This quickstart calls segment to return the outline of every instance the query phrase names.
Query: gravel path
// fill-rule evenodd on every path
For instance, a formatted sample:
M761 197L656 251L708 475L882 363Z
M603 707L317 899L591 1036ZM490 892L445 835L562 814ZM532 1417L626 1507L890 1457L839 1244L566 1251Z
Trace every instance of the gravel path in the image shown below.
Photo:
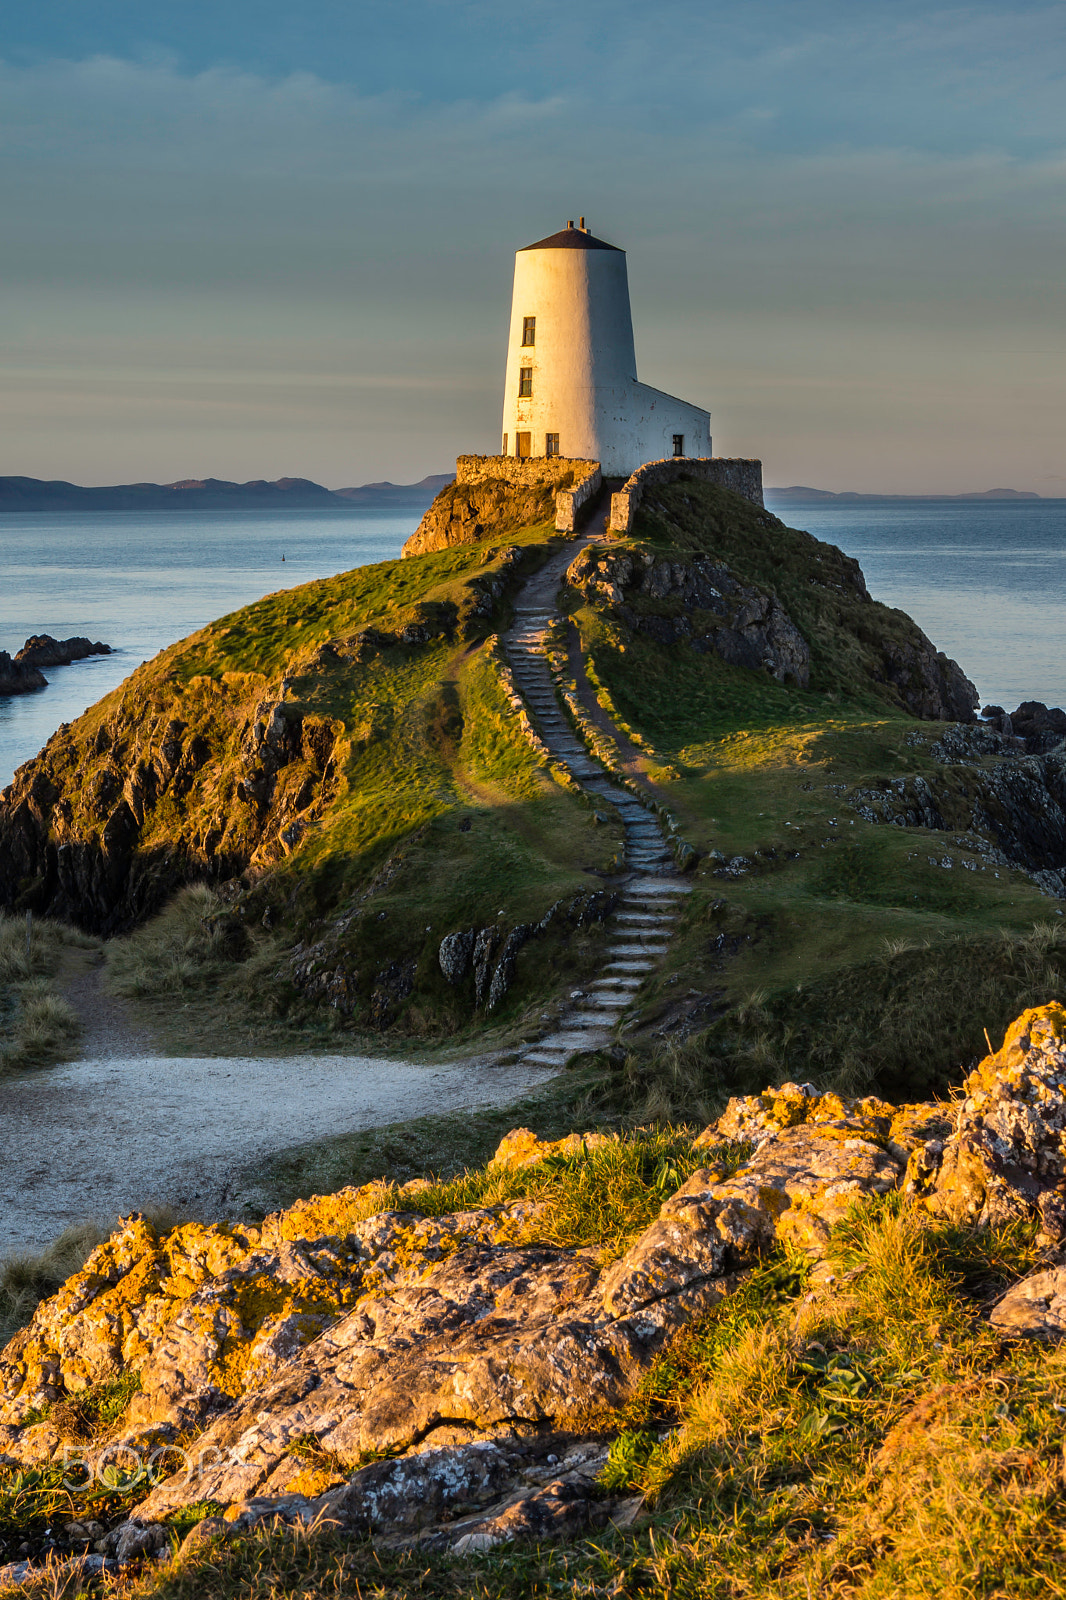
M301 1056L290 1058L181 1058L116 1056L72 1063L0 1082L0 1147L5 1152L0 1184L0 1257L43 1248L70 1224L91 1217L106 1225L123 1213L163 1204L204 1217L223 1213L240 1171L263 1155L297 1144L438 1112L442 1114L517 1100L553 1075L530 1066L428 1065L350 1056Z

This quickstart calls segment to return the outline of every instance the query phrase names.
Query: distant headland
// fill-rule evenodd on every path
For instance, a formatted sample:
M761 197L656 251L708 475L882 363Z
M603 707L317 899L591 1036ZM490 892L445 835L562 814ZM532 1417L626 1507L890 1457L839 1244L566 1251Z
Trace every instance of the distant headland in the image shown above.
M793 485L785 487L767 487L764 494L778 501L799 504L844 503L848 504L915 503L950 501L1031 501L1046 498L1032 491L1023 491L1007 488L995 488L984 491L950 494L897 494L850 492L834 492L806 486Z
M97 510L102 511L203 511L278 509L426 508L454 473L429 475L415 484L396 484L385 481L332 490L304 478L281 478L275 481L257 480L241 483L211 478L182 480L170 484L142 483L88 488L60 480L49 481L17 476L0 476L0 512Z

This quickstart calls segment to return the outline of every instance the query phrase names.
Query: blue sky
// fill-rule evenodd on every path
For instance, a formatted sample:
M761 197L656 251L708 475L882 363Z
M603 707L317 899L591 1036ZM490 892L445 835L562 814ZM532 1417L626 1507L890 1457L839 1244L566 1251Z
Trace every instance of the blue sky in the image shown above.
M0 20L0 471L97 481L304 474L334 485L444 470L459 450L496 448L513 250L579 214L628 252L641 378L712 408L716 451L764 456L768 482L938 492L1006 484L1066 495L1063 243L1066 230L1066 7L1046 4L915 5L908 0L746 0L746 4L535 0L521 9L449 0L338 3L35 0Z

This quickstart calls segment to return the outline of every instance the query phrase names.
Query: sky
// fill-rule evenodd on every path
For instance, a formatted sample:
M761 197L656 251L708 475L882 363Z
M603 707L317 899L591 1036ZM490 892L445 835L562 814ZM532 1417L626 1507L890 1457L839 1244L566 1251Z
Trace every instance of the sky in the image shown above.
M305 476L334 487L449 470L457 452L497 450L514 251L583 213L595 233L627 249L640 379L711 409L715 454L762 457L768 484L941 494L1006 486L1066 497L1066 9L1059 1L939 5L930 0L530 0L521 8L474 0L36 0L0 17L0 472L83 482Z

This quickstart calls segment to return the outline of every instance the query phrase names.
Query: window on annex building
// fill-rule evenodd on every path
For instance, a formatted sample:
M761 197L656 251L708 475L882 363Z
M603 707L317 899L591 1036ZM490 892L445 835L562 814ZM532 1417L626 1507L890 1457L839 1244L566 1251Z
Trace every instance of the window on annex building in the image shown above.
M560 454L560 437L558 433L547 433L545 437L545 455L548 457L558 457Z
M672 436L673 444L673 457L684 457L684 434L675 434Z
M533 390L533 371L532 367L520 367L519 397L531 397Z
M527 347L535 346L535 326L536 320L534 316L527 316L523 318L523 325L522 346Z

